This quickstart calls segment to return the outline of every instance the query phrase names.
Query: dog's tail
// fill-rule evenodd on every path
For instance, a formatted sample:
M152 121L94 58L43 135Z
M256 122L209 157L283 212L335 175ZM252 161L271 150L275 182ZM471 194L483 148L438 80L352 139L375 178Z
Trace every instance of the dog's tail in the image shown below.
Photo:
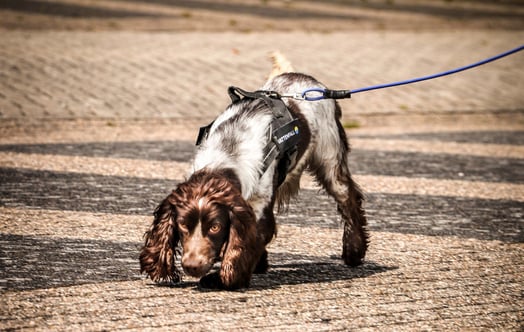
M273 51L269 56L272 61L273 67L268 79L271 79L283 73L291 72L295 71L293 67L289 61L282 53L278 51Z

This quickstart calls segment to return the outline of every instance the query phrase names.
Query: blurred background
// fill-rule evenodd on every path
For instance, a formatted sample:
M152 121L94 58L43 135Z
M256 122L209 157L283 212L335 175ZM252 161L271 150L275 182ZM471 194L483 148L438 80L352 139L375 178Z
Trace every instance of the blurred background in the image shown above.
M524 39L524 2L520 0L329 0L323 1L257 0L0 0L0 68L2 76L0 87L0 119L109 118L198 118L204 121L214 118L228 103L226 88L232 84L252 91L262 85L271 66L267 58L270 51L279 50L293 63L296 70L312 75L333 89L353 89L426 75L462 66L520 45ZM522 110L524 106L524 59L517 55L487 66L439 80L366 94L342 102L346 119L375 115L456 112L491 112Z
M148 1L134 0L1 0L0 5L0 27L10 29L106 30L207 31L280 31L299 30L328 32L358 29L446 29L462 28L522 29L524 25L524 2L520 0L338 0L311 1L305 0L155 0Z

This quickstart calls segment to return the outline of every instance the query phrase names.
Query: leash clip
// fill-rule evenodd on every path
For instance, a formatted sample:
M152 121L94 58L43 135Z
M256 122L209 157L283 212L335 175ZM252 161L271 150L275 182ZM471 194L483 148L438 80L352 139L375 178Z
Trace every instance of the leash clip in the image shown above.
M305 100L305 98L303 94L301 93L290 93L286 94L283 94L279 96L282 98L291 98L297 100Z
M310 89L304 90L301 94L301 98L302 96L303 100L310 101L316 101L321 100L326 98L326 91L328 90L321 88L312 88Z
M317 101L325 98L325 94L326 90L321 88L313 88L305 90L302 92L283 94L280 96L283 98L291 98L297 100L313 101Z
M281 95L282 98L291 98L297 100L312 101L316 101L321 100L326 98L325 93L326 93L326 89L318 88L313 88L305 90L303 92L284 94Z

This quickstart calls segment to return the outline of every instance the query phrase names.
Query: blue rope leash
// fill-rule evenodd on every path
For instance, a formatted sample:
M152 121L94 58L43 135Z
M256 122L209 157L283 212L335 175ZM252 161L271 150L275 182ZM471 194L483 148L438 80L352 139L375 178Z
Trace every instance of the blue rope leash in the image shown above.
M491 62L518 52L524 50L524 44L518 47L469 65L431 75L385 84L376 85L352 90L334 90L318 88L314 88L305 90L301 93L292 95L284 95L281 97L290 97L310 101L315 101L325 99L337 99L350 98L351 94L380 89L409 84L441 77L467 70Z

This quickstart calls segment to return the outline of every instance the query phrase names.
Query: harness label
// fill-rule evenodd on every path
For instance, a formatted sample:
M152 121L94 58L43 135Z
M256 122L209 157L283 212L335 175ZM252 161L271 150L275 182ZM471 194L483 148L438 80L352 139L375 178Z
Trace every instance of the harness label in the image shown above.
M275 142L278 146L281 154L293 148L298 144L300 131L299 128L299 124L298 119L294 119L276 130L274 133L273 138Z
M294 128L290 131L284 134L282 137L278 138L277 139L278 144L282 144L286 141L293 136L298 135L299 131L298 126L294 126Z

